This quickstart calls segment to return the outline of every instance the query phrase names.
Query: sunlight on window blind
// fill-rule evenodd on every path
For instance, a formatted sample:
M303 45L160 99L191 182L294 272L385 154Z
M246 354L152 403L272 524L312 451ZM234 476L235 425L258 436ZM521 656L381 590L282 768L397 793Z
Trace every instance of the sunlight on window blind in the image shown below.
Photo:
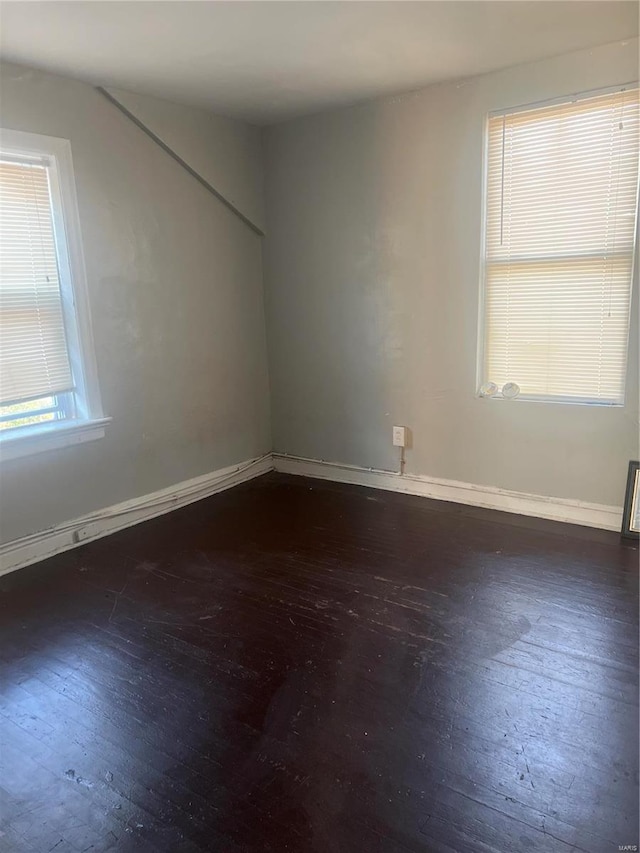
M71 390L73 385L65 337L47 170L45 165L2 160L0 164L0 405Z
M572 102L490 117L489 122L484 285L484 382L519 384L522 397L615 404L623 402L638 188L639 90L633 89Z

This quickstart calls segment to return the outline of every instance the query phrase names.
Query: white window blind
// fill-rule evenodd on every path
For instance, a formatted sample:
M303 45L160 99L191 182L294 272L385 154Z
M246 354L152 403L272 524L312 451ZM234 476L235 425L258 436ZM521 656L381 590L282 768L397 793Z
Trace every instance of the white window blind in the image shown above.
M46 161L2 159L0 163L0 405L71 391L73 387L62 309L52 210Z
M639 91L634 89L494 116L489 119L484 274L484 321L482 381L499 386L516 382L524 398L621 404L624 394L638 189Z

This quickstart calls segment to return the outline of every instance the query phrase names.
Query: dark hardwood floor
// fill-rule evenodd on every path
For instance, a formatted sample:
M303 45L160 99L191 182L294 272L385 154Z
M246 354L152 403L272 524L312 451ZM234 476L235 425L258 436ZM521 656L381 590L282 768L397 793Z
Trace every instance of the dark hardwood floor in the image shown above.
M220 495L0 579L0 851L75 851L317 851L321 853L400 853L406 851L601 853L638 842L638 549L616 535L372 490L271 474Z

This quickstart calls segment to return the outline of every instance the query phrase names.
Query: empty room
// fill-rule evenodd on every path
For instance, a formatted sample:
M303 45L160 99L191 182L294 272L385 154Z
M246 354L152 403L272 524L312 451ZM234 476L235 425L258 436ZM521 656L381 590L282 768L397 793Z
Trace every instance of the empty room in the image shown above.
M639 848L638 584L640 519L639 314L637 241L640 143L639 4L625 0L200 1L0 0L0 853L615 853Z

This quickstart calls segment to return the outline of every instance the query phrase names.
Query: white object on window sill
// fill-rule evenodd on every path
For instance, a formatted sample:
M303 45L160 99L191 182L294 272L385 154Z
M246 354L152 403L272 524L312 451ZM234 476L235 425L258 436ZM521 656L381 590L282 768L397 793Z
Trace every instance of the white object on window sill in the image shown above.
M106 426L112 418L100 418L91 420L60 421L54 424L48 424L37 427L33 426L22 428L17 428L4 432L0 437L0 461L4 461L99 439L104 436Z
M495 396L498 392L498 386L493 382L485 382L479 390L479 395L482 397L491 397Z
M520 387L516 383L512 382L507 382L502 389L502 394L503 398L511 400L519 396L520 392Z

